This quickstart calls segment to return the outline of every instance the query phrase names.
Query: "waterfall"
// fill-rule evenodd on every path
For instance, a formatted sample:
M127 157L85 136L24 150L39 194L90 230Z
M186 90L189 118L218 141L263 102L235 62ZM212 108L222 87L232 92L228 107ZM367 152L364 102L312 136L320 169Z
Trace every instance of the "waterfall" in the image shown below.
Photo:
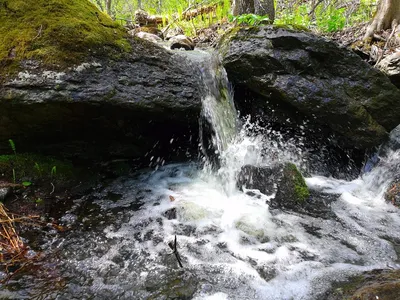
M233 92L228 80L226 72L219 59L217 54L205 55L204 60L201 65L201 75L204 86L202 100L202 110L200 120L200 131L201 147L204 155L211 159L216 155L218 160L220 155L227 149L229 144L234 140L238 127L237 114L233 100Z

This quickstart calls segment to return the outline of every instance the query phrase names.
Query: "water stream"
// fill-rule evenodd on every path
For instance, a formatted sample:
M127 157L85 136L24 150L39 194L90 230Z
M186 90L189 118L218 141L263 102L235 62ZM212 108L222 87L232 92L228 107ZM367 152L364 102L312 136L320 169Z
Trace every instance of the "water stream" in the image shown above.
M309 188L321 197L320 201L330 200L328 204L329 214L318 217L270 208L269 199L274 195L264 195L256 191L245 193L236 188L236 175L244 164L268 165L278 161L291 161L300 166L304 162L303 149L279 138L279 132L265 132L261 135L252 134L252 124L246 122L238 129L235 112L226 108L232 108L227 85L221 89L218 82L216 95L212 86L205 94L204 115L216 132L213 145L218 153L221 166L217 171L204 168L202 162L164 165L156 170L146 170L118 179L99 191L74 201L75 205L62 219L75 229L64 233L50 232L51 239L42 247L50 253L54 253L52 278L58 278L58 284L50 283L47 277L37 279L27 278L17 283L26 288L15 292L8 291L8 297L17 299L40 297L65 299L322 299L332 283L363 271L378 268L399 268L400 220L398 209L384 201L383 194L400 163L400 151L389 151L371 171L352 181L310 175L306 180ZM176 237L183 265L181 269L168 244ZM223 74L223 68L218 66L214 74ZM225 101L218 101L223 96Z

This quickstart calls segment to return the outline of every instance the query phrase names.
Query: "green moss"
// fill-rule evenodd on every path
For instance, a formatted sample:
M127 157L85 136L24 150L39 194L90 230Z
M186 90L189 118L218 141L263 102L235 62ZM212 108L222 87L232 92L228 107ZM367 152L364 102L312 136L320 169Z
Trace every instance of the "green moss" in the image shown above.
M15 155L0 155L0 176L8 180L14 180L14 172L16 182L19 182L23 180L45 180L49 179L54 180L65 180L72 179L75 175L76 171L71 163L48 157L32 154L19 154Z
M334 283L331 290L328 292L330 296L329 299L351 300L362 299L397 299L400 289L400 283L399 278L400 274L399 270L381 270L373 270L360 275L349 278L347 281Z
M281 28L286 30L297 31L311 32L311 30L304 26L297 24L274 24L274 27L277 28Z
M4 79L7 75L11 75L19 70L20 62L25 59L36 59L42 62L46 67L61 68L83 62L89 55L114 55L119 52L129 51L130 47L125 30L106 15L98 10L94 5L87 0L0 0L0 71L0 76Z
M292 163L288 163L285 165L284 172L285 176L290 176L291 179L294 185L295 199L298 202L302 203L308 199L310 195L309 190L302 175L295 165Z

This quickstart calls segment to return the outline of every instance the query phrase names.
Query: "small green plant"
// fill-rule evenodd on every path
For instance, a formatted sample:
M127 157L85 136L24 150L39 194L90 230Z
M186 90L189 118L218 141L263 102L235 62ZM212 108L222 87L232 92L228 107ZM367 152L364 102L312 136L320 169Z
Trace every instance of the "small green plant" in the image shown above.
M36 204L40 204L43 203L43 199L41 198L37 198L35 201Z
M14 155L18 155L16 153L16 147L14 141L11 139L8 140L11 148L14 153Z
M36 161L34 164L34 168L37 172L40 177L42 174L42 169L38 163Z
M51 178L54 178L55 177L57 173L57 169L56 166L53 166L51 170Z
M32 182L28 181L23 181L22 184L24 187L28 187L32 185Z
M326 32L334 32L343 29L346 23L345 13L344 15L345 9L343 8L337 9L333 7L329 7L328 9L324 10L322 6L316 10L316 17L317 15L316 21L317 27Z
M229 21L231 22L235 22L239 25L245 25L256 26L261 24L268 23L270 20L268 16L264 16L252 14L241 14L243 15L235 16L229 16Z
M13 182L15 185L16 181L16 173L14 168L12 170L13 178Z

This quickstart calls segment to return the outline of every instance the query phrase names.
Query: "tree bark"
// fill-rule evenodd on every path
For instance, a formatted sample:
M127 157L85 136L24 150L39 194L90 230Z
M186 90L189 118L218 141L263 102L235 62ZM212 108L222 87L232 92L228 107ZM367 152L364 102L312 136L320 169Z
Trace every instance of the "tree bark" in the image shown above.
M232 3L232 14L235 16L243 14L246 14L255 13L254 2L254 0L233 0Z
M111 10L112 4L112 0L106 0L106 11L109 16L111 16L111 12L112 14Z
M267 15L270 19L273 23L275 16L274 0L233 0L232 3L232 14L235 16L243 14L248 14Z
M254 0L254 2L255 14L260 15L267 15L272 23L274 22L275 14L274 1L272 0Z
M379 31L397 27L400 22L400 0L380 0L378 4L377 11L371 23L368 27L365 34L364 39L367 39L372 37L375 31ZM399 28L396 29L399 30Z

